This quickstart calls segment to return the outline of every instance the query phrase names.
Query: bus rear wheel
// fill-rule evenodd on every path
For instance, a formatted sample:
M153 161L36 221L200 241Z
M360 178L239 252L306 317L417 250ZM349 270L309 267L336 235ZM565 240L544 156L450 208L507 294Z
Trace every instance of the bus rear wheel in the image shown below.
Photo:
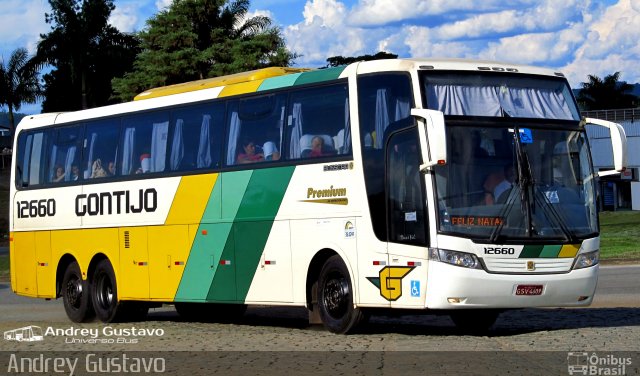
M353 289L349 273L343 261L337 254L328 259L321 270L318 282L318 308L323 325L331 332L340 334L347 333L353 329L362 321L364 316L361 310L355 307L353 301Z
M70 320L77 323L92 321L95 316L91 301L89 285L88 281L82 279L80 268L77 262L74 261L67 266L64 274L61 288L61 292L65 311Z
M118 302L117 285L113 268L109 260L105 259L97 263L91 283L91 296L96 315L99 320L105 323L127 321L132 320L134 321L143 319L146 315L149 307L129 302Z

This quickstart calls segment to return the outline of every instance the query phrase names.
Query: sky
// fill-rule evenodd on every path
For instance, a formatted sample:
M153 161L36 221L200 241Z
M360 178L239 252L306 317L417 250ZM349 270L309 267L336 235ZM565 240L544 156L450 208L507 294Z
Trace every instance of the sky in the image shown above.
M252 0L250 15L267 15L280 27L290 50L300 55L295 65L302 67L322 67L329 56L354 56L385 51L404 57L449 57L492 60L548 67L565 73L572 87L577 88L592 74L602 77L620 70L622 80L632 83L640 83L640 0L317 0ZM0 0L0 57L6 61L15 48L25 47L33 54L41 33L46 33L51 27L45 23L44 14L50 10L48 0ZM171 0L115 0L116 8L110 19L110 23L125 33L143 30L147 19L170 4ZM23 105L21 112L39 113L39 105Z

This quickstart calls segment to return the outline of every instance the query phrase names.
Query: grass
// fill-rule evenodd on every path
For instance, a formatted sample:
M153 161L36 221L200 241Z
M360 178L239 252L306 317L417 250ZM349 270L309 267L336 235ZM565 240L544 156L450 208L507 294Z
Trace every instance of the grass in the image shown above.
M617 212L604 212L600 214L601 240L600 248L601 250L601 258L604 260L640 260L640 211L619 211Z

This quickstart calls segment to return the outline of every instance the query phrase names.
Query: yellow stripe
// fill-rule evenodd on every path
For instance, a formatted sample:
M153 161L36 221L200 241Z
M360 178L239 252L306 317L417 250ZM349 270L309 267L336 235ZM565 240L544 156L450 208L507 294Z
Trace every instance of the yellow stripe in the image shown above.
M223 89L219 95L219 97L224 97L236 95L256 92L264 80L259 80L243 83L227 86Z
M165 223L166 225L183 224L192 224L199 223L202 217L211 193L218 177L218 174L208 174L204 175L194 175L182 177Z
M558 256L560 258L571 258L575 257L580 248L581 244L569 244L567 245L563 245L560 252Z

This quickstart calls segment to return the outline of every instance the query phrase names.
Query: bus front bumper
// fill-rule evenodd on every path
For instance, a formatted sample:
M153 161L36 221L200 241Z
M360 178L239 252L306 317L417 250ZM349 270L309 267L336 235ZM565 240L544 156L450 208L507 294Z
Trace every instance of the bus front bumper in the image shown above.
M429 262L426 296L426 308L435 309L508 308L543 307L565 307L588 306L592 302L596 287L599 265L559 274L494 274L481 270L465 268L451 265L440 262ZM542 291L540 295L517 295L518 286L542 286Z

